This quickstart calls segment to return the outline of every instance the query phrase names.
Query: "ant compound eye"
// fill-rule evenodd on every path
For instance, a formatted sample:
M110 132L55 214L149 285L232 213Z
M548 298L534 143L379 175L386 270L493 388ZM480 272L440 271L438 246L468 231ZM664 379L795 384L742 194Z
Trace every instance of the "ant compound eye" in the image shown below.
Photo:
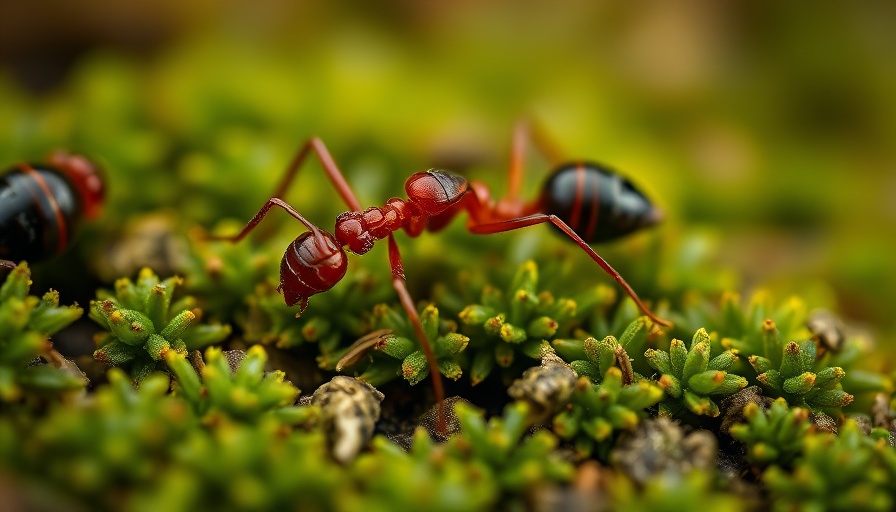
M435 215L445 210L450 206L460 200L468 189L468 182L462 177L438 170L432 169L428 171L414 174L405 183L406 192L410 200L419 206L429 215Z
M329 290L344 277L347 269L347 256L331 234L324 231L318 231L317 233L305 232L294 240L288 247L281 261L280 284L278 288L283 293L286 304L290 306L300 303L300 313L305 309L309 296Z

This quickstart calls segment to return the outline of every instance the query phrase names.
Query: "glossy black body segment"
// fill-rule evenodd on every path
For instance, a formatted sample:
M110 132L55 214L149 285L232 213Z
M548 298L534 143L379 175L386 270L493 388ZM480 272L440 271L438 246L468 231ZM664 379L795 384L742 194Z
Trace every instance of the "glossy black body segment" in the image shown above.
M545 213L555 215L563 220L588 243L606 242L629 234L642 228L656 224L660 219L659 210L626 178L606 167L593 162L574 162L559 166L545 183L540 201Z
M0 258L16 262L23 260L37 260L62 251L68 244L74 223L81 217L81 206L74 188L61 171L45 166L22 164L4 172L0 179Z

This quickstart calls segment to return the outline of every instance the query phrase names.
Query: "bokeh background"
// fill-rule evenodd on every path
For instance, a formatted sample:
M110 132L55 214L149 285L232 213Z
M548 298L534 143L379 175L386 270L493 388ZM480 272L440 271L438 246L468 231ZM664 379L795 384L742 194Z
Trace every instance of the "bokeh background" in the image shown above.
M800 295L812 306L834 308L892 354L896 324L896 236L896 5L883 2L715 2L706 0L615 2L575 1L404 1L381 2L258 0L207 1L139 0L111 3L98 0L18 2L0 1L0 163L40 159L53 147L69 147L101 160L109 177L109 199L103 221L86 228L72 252L44 264L42 272L55 288L66 288L65 276L107 283L155 256L119 243L133 233L156 233L149 251L161 251L165 231L248 219L267 198L299 143L312 134L321 136L365 203L376 205L401 192L407 174L439 165L490 183L499 196L504 184L512 127L521 118L536 119L569 157L596 159L610 164L637 182L667 213L663 227L599 249L644 295L663 298L690 287L705 291L771 289L779 296ZM342 207L312 163L287 198L311 219L328 228ZM522 259L555 242L543 229L476 239L476 251L464 253L455 264L474 266L495 249ZM445 240L469 240L460 222L445 235L399 240L407 256L409 277L425 275L429 260L445 253ZM534 197L549 168L544 158L528 153L526 192ZM357 262L387 272L383 254ZM299 228L282 219L283 241L295 236Z

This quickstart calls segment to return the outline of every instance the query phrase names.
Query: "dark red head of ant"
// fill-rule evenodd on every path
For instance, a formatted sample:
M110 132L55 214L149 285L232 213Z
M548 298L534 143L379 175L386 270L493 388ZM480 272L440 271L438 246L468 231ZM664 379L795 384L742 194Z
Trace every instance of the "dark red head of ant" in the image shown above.
M588 243L610 240L656 223L660 216L649 200L626 179L604 167L590 163L572 163L558 166L547 182L540 197L528 203L517 197L522 179L522 163L526 140L532 139L549 158L557 155L543 139L523 124L515 131L507 197L493 201L486 186L440 170L415 173L404 183L408 199L391 198L381 207L363 209L323 143L317 138L310 139L299 150L274 194L241 232L233 236L212 238L237 242L257 226L272 207L278 206L304 224L309 231L301 234L287 247L281 263L280 288L288 305L299 304L300 312L306 308L309 296L328 290L341 280L347 269L346 247L357 255L367 253L378 240L388 238L392 283L409 318L427 359L437 400L441 403L444 398L438 366L429 341L422 329L415 305L406 288L403 267L393 232L403 230L413 238L426 230L435 231L445 226L464 210L468 214L467 229L476 234L499 233L544 223L552 224L590 256L602 269L613 277L645 314L658 324L671 325L652 313L624 280ZM330 233L309 222L291 206L281 199L303 162L311 152L317 155L329 179L350 210L337 216L334 232Z
M98 215L104 198L104 186L97 166L85 157L61 151L55 151L49 155L45 164L17 164L0 175L0 265L10 267L19 260L37 260L60 252L67 247L78 222L83 218L92 219Z

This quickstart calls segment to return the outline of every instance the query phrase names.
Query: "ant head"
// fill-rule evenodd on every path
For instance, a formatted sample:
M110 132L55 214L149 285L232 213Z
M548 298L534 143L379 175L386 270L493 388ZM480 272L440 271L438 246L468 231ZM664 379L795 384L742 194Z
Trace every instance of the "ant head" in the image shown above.
M104 199L105 191L99 167L89 159L81 155L73 154L63 150L55 150L48 157L48 163L63 173L71 182L77 191L85 218L91 219L98 216Z
M439 170L431 169L425 172L416 173L409 177L405 184L406 192L410 200L429 215L436 215L442 212L461 199L468 189L468 183L464 178Z
M330 289L345 276L348 261L346 254L333 235L315 227L312 231L303 233L290 244L285 252L281 262L280 283L278 290L282 291L287 306L300 305L299 315L305 310L310 296Z

